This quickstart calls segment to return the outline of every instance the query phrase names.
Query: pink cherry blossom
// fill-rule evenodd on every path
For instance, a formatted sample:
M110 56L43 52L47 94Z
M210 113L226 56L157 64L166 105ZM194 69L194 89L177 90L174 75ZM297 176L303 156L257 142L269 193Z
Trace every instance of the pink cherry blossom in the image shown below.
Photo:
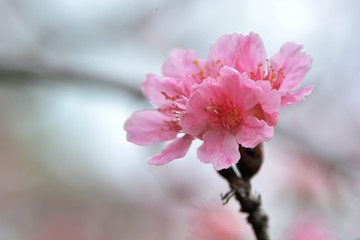
M210 77L217 78L219 71L223 65L220 60L216 60L208 59L209 60L200 59L195 52L191 50L186 50L176 49L171 51L168 58L165 62L162 69L164 76L177 78L177 79L181 80L184 85L186 90L183 92L188 96L189 96L193 88L202 83L206 78Z
M173 117L169 116L158 110L143 110L134 113L125 123L125 129L127 132L127 136L128 140L139 145L148 145L157 142L165 141L169 140L174 139L181 128Z
M189 149L193 139L190 135L185 135L179 138L176 138L182 129L179 122L184 99L183 86L176 78L160 77L150 73L142 85L143 94L158 108L153 110L144 110L136 112L126 121L124 127L127 132L127 140L140 145L147 145L158 142L173 140L160 154L156 155L148 160L149 164L161 165L175 159L183 157Z
M295 43L286 43L281 47L280 51L267 60L264 45L258 34L250 33L249 35L235 34L228 34L221 37L212 47L209 58L215 61L220 61L222 64L233 67L241 73L246 72L250 78L255 81L260 80L266 80L270 82L273 89L277 90L282 94L281 103L281 107L304 100L304 96L309 95L312 90L312 85L297 91L300 86L306 74L311 67L312 63L311 57L307 54L301 51L303 47Z
M162 68L163 77L152 74L148 75L142 86L143 94L157 107L152 110L144 110L136 112L126 121L125 126L128 140L139 145L148 145L155 142L172 141L162 152L149 159L150 164L161 165L185 155L194 139L200 139L203 143L198 150L198 158L205 163L212 163L216 170L230 167L240 159L239 144L247 148L252 148L261 142L271 140L280 108L300 101L313 90L311 85L298 90L311 66L312 61L309 55L301 51L303 46L293 43L287 43L282 46L279 52L267 60L264 45L260 37L253 32L248 35L236 34L227 34L221 37L212 47L208 58L204 59L199 58L195 51L176 49L171 51Z
M227 67L223 67L220 71L220 77L217 79L209 78L199 85L190 97L186 106L186 109L182 115L180 123L185 133L195 136L205 141L198 149L198 156L201 161L205 163L212 163L216 170L227 168L240 159L240 154L238 150L239 144L248 148L253 148L261 142L271 139L273 135L273 128L267 121L268 117L270 123L274 122L273 117L280 105L280 95L269 86L269 82L263 81L254 81L248 78L246 74L241 74L233 68ZM272 106L264 104L266 99L272 103Z

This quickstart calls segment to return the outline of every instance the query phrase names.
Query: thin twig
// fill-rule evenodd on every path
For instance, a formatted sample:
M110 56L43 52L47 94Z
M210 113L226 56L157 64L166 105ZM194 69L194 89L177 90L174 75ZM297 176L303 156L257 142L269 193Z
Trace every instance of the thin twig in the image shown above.
M240 205L240 211L248 214L247 220L251 225L256 236L257 240L269 240L268 231L268 217L262 209L261 206L261 199L260 195L256 196L252 193L251 189L251 185L250 178L259 170L262 163L263 154L262 153L262 144L252 149L246 149L239 145L239 149L242 155L239 162L243 160L242 164L236 164L242 176L238 176L232 168L230 168L218 171L218 173L228 181L230 187L230 191L225 194L222 198L224 205L228 202L231 197L235 196Z

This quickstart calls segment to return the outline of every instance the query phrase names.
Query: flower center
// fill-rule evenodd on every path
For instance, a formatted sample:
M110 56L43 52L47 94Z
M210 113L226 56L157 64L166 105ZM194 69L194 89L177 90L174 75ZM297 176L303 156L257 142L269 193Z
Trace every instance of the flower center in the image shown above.
M267 75L265 78L265 80L269 80L274 90L275 89L279 89L285 77L281 68L280 68L277 70L273 69L270 65L268 68Z
M223 65L221 61L222 60L212 60L204 62L199 62L199 60L194 60L193 63L196 67L197 68L197 72L190 75L194 80L195 78L195 82L200 83L205 79L208 77L217 77L219 71Z
M180 99L180 98L179 94L178 94L174 96L169 96L166 92L162 91L160 93L164 96L165 100L169 100L174 101L178 99Z
M276 70L269 64L269 60L267 60L267 64L266 69L263 69L263 64L260 63L255 73L254 72L250 72L250 78L254 80L254 81L259 80L266 80L270 81L271 84L273 89L279 89L285 77L283 73L282 67Z
M170 131L175 131L180 132L182 128L181 129L180 122L180 114L183 110L181 109L173 103L171 106L164 107L160 108L157 108L157 111L161 112L166 115L171 117L171 120L163 120L164 126L161 130Z
M217 102L212 99L210 99L211 104L205 107L204 110L207 112L211 113L212 117L210 118L210 122L209 122L211 127L224 127L228 129L231 129L237 126L241 123L242 118L240 115L239 110L235 105L228 101L225 103L221 103Z
M168 121L164 121L165 128L163 128L160 130L173 131L180 132L182 129L180 125L179 126L179 121L177 120L170 120Z

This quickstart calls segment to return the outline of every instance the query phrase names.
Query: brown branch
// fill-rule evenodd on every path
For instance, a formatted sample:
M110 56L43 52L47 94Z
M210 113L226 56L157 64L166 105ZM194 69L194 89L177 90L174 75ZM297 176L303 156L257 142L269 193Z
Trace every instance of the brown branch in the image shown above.
M268 227L268 217L261 208L261 196L255 196L251 191L251 185L250 178L257 173L261 166L263 157L262 148L262 143L253 149L246 149L239 145L239 150L241 154L241 158L237 166L241 176L238 176L232 168L230 168L218 171L218 173L228 181L231 190L221 197L225 205L231 197L235 196L240 205L240 211L248 214L247 220L251 225L256 236L257 240L269 240L267 231Z

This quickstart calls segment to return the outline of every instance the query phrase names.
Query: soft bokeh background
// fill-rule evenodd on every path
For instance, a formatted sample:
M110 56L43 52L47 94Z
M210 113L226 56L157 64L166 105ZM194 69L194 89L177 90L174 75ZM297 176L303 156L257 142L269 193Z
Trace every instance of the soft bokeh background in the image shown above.
M261 1L229 0L219 1L191 0L0 0L0 239L13 240L153 240L210 239L209 234L215 239L254 239L242 215L237 214L238 207L233 200L225 207L221 206L220 193L225 193L228 187L210 166L202 164L196 159L196 144L185 158L162 167L147 166L146 159L161 149L161 144L144 148L127 143L123 123L135 110L152 107L142 96L139 86L145 75L150 72L160 74L161 66L169 50L176 47L194 49L205 58L210 46L221 34L228 32L258 32L264 40L269 55L274 54L285 41L294 41L303 44L314 60L313 67L306 79L306 83L315 83L315 91L304 103L288 107L282 111L274 139L265 145L266 160L261 172L254 181L254 189L262 194L264 207L270 216L270 232L273 239L307 239L293 236L310 226L327 235L323 239L358 239L360 235L360 183L359 172L360 166L360 33L360 2L355 0L288 0ZM211 229L212 233L203 233L203 229Z

